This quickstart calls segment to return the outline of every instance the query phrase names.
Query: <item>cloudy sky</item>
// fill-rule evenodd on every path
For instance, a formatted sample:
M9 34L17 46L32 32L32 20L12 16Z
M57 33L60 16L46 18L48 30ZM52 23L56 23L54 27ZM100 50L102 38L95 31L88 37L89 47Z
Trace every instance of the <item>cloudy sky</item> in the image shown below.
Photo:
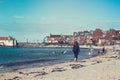
M74 31L91 30L95 30L96 28L100 28L104 30L107 30L111 28L118 29L120 29L120 0L0 0L0 36L12 36L18 40L19 42L26 41L27 38L30 42L42 41L45 36L49 36L51 32L51 34L73 34Z

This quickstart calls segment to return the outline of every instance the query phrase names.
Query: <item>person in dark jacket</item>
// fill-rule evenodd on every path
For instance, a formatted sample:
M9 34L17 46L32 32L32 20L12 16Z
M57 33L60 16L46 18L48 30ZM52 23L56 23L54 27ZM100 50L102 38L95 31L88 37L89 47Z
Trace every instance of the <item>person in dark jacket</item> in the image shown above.
M77 41L75 41L73 47L72 52L73 50L74 56L74 61L77 61L80 50L80 49L79 45Z

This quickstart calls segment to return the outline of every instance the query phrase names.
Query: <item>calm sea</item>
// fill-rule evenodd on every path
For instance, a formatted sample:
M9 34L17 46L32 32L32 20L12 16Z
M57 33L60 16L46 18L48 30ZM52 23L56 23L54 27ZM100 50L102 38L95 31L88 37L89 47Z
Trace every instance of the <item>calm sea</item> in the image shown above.
M72 48L25 48L15 47L17 48L13 47L8 47L10 48L0 48L0 72L12 71L15 70L25 68L36 67L48 65L58 63L64 62L73 61L73 57L74 57L72 52ZM82 59L88 57L89 49L81 49L81 51L79 55L79 59ZM97 54L97 50L94 50L96 54Z

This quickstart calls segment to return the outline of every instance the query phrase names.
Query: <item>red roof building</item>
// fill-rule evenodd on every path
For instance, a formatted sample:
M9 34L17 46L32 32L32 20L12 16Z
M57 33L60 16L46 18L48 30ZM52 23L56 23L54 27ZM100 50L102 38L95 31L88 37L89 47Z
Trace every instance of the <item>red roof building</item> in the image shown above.
M8 37L0 37L0 40L8 40Z
M61 35L50 35L47 39L48 43L58 43L59 39L60 41Z
M103 36L103 33L101 29L96 29L93 33L93 40L96 42L98 42L100 38L104 37Z
M17 40L16 40L13 38L9 36L7 37L0 37L0 46L16 46L17 44Z
M116 31L113 29L109 29L111 30L107 31L105 38L110 41L112 41L112 39L117 37Z

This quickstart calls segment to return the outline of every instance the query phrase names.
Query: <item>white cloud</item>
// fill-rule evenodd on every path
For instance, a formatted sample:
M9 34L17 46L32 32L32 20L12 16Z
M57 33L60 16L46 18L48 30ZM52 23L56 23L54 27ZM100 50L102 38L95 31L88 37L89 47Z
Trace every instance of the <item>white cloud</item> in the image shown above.
M15 18L20 19L26 18L23 16L19 16L15 15L11 17Z

